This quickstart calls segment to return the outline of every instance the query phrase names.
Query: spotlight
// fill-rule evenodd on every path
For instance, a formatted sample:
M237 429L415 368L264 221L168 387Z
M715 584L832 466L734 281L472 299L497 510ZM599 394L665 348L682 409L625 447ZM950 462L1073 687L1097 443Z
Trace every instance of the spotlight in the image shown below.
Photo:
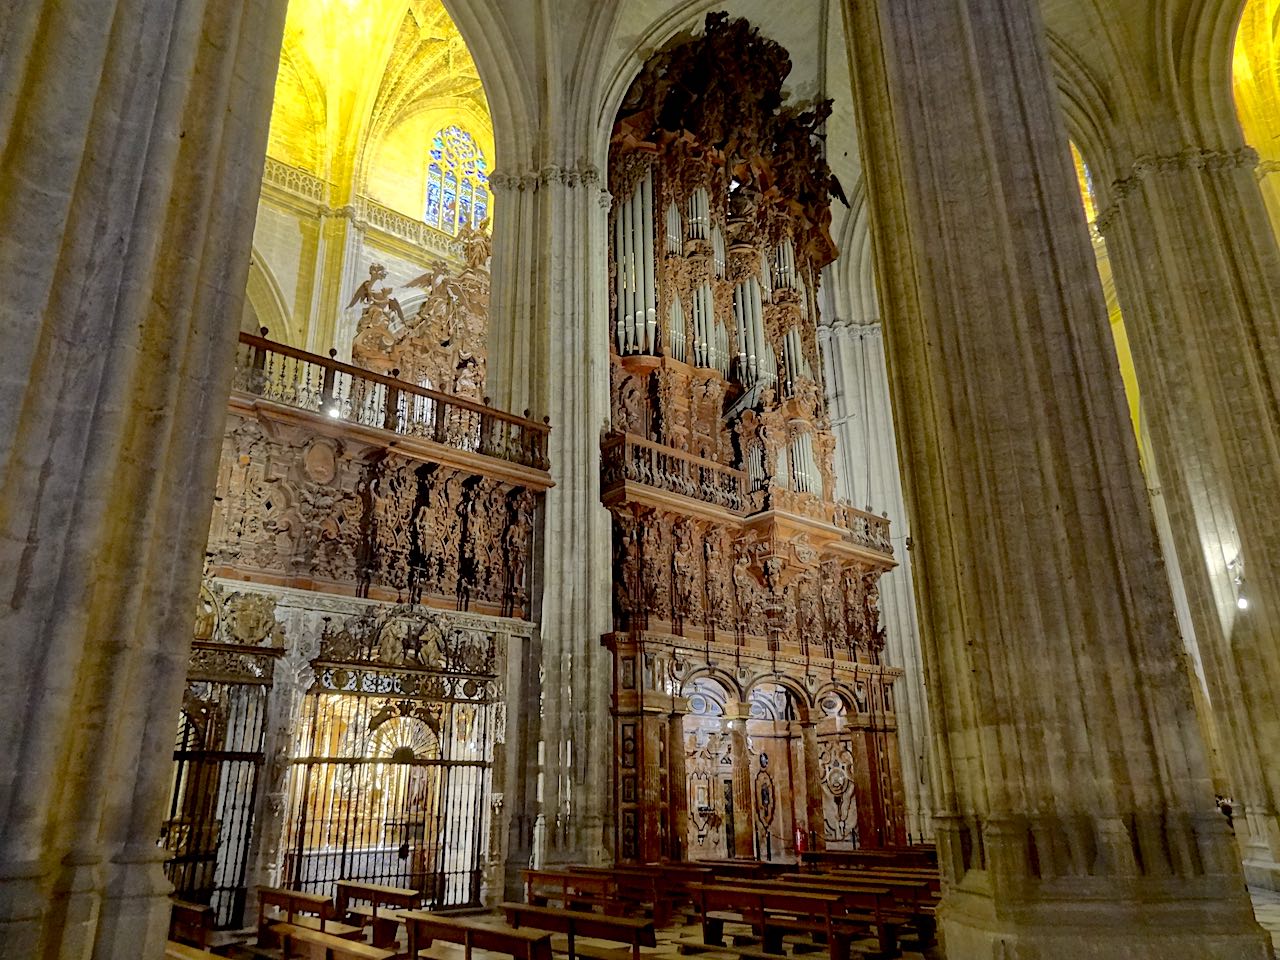
M1237 600L1237 605L1238 609L1243 610L1247 609L1249 605L1249 602L1246 596L1240 595Z
M337 404L333 404L328 407L327 410L328 415L333 418L338 418L340 415L340 410Z

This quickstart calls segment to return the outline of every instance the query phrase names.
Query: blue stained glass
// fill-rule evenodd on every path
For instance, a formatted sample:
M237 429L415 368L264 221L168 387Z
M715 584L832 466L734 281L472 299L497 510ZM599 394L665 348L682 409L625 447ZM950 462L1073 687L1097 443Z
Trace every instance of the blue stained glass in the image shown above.
M451 233L456 233L456 217L457 179L451 170L445 175L444 182L443 201L441 223L441 227Z
M425 218L427 223L434 226L439 226L440 218L441 192L441 176L439 167L433 163L429 169Z
M459 219L460 225L468 225L471 221L472 185L468 181L463 181L460 191L459 202Z
M461 224L478 224L488 216L490 201L488 190L487 161L472 135L458 125L449 125L433 137L430 151L432 159L428 183L428 199L427 222L454 234Z

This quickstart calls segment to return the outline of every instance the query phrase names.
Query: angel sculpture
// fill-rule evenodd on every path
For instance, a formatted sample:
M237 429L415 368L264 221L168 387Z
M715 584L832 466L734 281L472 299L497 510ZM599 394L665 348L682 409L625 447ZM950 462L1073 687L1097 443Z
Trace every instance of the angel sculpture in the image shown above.
M360 325L364 327L386 317L390 313L394 313L403 324L405 318L399 302L391 296L394 288L387 286L379 287L375 285L387 276L386 267L379 263L372 263L369 269L369 278L358 287L347 307L347 310L359 303L365 304L360 320Z
M491 257L492 241L488 233L490 220L486 218L478 226L464 225L460 230L458 236L462 244L468 270L480 270L486 268Z

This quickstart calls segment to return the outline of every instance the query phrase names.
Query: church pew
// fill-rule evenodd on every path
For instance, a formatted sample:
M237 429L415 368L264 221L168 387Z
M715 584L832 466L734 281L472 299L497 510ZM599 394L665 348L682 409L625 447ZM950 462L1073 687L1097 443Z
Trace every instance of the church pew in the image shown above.
M165 960L223 960L215 955L201 948L169 940L166 944L164 956Z
M899 931L903 926L916 920L914 897L909 904L900 902L888 886L849 883L836 885L813 884L785 877L766 881L739 880L734 882L734 886L813 893L834 893L840 897L840 913L834 922L838 926L849 926L855 932L870 931L876 936L881 956L896 956Z
M835 922L842 913L840 895L791 891L784 887L761 885L757 887L721 884L699 884L694 887L695 905L702 923L704 945L723 946L723 924L727 920L745 923L761 935L763 948L767 953L782 954L782 937L789 932L801 932L820 935L828 945L831 960L848 960L852 930Z
M437 939L464 946L466 960L470 960L473 948L505 954L516 960L552 960L551 933L523 929L501 928L458 917L448 917L421 911L404 911L399 913L406 928L408 945L407 955L414 960Z
M423 899L422 892L411 889L357 881L343 880L336 883L335 909L339 919L371 928L371 939L374 946L390 947L395 945L397 929L401 921L397 909L413 909L421 906ZM365 901L354 906L351 901Z
M941 879L938 871L927 868L918 868L883 866L865 866L828 869L810 874L816 876L829 876L839 878L875 878L913 880L926 885L934 896L940 896L941 888Z
M640 960L642 947L656 947L656 939L653 921L620 917L610 917L592 913L506 902L501 905L508 924L516 930L526 926L567 935L569 960L576 960L575 942L578 936L622 943L631 948L631 960Z
M168 940L201 948L209 946L215 924L214 910L210 905L193 903L171 897L171 913Z
M363 939L363 928L343 923L338 920L334 902L323 895L271 887L261 886L257 888L258 898L258 942L260 946L273 947L277 942L273 926L282 922L295 926L311 929L347 939Z
M697 864L709 867L717 878L730 879L746 878L765 879L793 869L793 865L745 858L730 858L721 860L697 860Z
M927 851L901 847L888 849L865 849L841 851L806 851L800 854L801 862L806 865L841 866L887 865L911 867L937 868L936 854Z
M396 951L375 947L364 942L346 939L316 930L287 923L273 924L273 932L282 944L282 960L292 960L296 957L305 960L393 960Z
M625 904L618 899L615 880L612 875L577 873L571 870L527 869L522 871L525 881L526 902L533 905L546 906L549 900L559 900L564 908L600 906L605 913L621 914L626 912Z
M679 892L670 887L660 869L654 869L638 865L593 866L583 865L570 865L567 869L574 873L613 877L614 891L617 900L636 910L626 912L640 912L649 908L655 925L661 927L668 924L679 899Z

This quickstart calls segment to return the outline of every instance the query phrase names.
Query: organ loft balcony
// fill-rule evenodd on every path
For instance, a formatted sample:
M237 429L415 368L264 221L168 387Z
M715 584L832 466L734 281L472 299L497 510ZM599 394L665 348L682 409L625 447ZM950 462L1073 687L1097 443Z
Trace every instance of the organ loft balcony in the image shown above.
M224 437L208 550L208 575L394 602L409 602L500 616L525 616L528 610L530 560L542 496L552 486L547 455L549 424L495 409L482 400L435 390L399 377L399 369L378 372L288 346L259 335L241 333Z

